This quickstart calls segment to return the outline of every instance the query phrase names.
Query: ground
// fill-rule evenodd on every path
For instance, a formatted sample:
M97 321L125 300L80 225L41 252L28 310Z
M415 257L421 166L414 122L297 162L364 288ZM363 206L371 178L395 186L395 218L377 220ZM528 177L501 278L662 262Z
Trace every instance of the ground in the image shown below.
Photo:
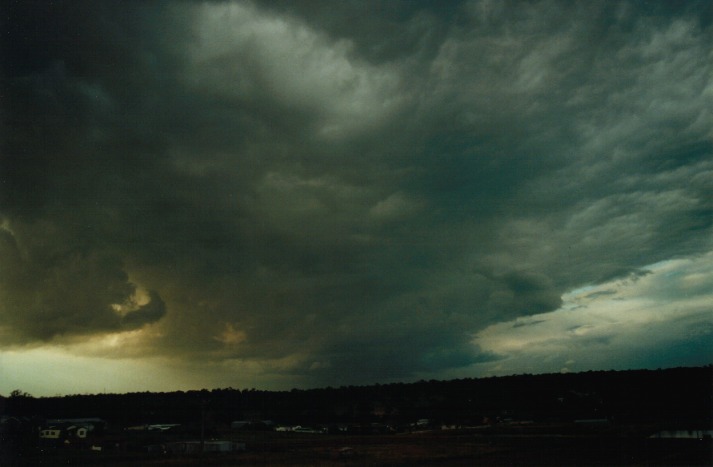
M567 432L566 427L547 430L471 430L433 431L417 433L355 436L265 432L234 433L229 437L246 443L247 448L245 452L174 456L133 452L107 453L85 452L66 452L34 457L17 465L107 465L122 466L137 465L156 466L201 465L220 466L224 465L289 466L394 466L437 465L469 466L474 465L564 465L568 466L585 465L713 465L713 452L711 440L681 439L651 439L632 432Z

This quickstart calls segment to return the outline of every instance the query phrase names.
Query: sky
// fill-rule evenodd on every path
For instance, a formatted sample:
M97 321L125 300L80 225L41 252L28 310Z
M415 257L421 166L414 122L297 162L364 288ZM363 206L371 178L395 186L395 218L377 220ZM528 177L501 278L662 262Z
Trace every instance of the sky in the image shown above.
M97 1L3 1L0 89L0 395L18 389L36 395L227 388L289 389L517 374L706 365L713 361L713 4L706 1L254 1Z

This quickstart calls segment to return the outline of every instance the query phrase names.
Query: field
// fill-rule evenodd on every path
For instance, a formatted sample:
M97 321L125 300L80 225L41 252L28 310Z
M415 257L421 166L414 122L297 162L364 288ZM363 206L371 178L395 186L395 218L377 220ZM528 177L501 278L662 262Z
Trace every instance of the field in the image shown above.
M608 465L713 465L713 454L711 439L651 439L638 435L596 432L592 433L578 432L560 426L544 428L484 430L470 429L397 434L353 436L265 432L247 432L232 438L246 443L247 451L232 453L209 453L190 455L176 455L133 453L60 452L28 459L26 465L113 465L118 466L141 465L165 466L184 465L217 465L362 466L451 465L456 466L487 465Z

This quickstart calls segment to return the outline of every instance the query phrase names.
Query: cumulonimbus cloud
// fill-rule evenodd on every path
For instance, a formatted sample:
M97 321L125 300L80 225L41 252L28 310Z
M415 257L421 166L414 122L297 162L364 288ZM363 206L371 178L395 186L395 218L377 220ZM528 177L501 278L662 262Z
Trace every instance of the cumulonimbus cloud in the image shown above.
M127 332L153 327L146 353L233 362L263 368L266 380L278 373L311 382L372 381L474 366L493 357L473 344L473 335L489 325L558 309L567 290L620 277L662 260L699 254L711 249L712 138L711 30L696 4L654 3L654 14L635 4L463 2L437 8L408 3L376 6L352 21L355 5L241 2L118 4L109 2L13 4L2 70L4 105L0 165L0 335L5 343L49 342L57 336L84 336Z

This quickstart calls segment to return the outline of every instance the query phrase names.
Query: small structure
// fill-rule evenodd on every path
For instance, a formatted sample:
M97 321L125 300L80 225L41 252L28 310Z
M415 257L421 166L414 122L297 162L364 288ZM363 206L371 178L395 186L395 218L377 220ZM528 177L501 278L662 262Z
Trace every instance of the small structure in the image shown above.
M168 431L176 427L180 426L180 424L149 424L146 429L149 431Z
M203 452L222 453L242 451L246 451L246 444L241 442L233 442L229 440L210 440L203 442ZM201 441L192 440L190 441L183 441L167 443L165 445L165 451L171 454L196 454L201 452Z
M82 439L86 439L88 434L89 430L86 426L70 425L65 430L67 433L68 437L72 437Z
M56 425L74 425L86 427L90 431L98 430L102 430L106 428L107 423L105 420L98 418L73 418L71 419L50 419L46 420L45 425L49 426Z
M275 429L275 423L271 420L239 420L231 422L231 430L241 430L246 429L258 431L273 430Z
M100 433L105 429L107 423L103 420L98 418L79 418L75 419L52 419L46 420L44 425L39 431L39 444L41 449L55 449L61 446L86 446L93 434Z
M230 441L205 441L204 444L204 452L231 452L234 450L233 443Z
M700 440L705 439L713 439L713 430L664 430L656 433L650 436L650 438L664 439L696 439Z
M57 439L61 438L62 430L52 427L50 428L40 430L39 437L42 439Z
M599 430L607 428L612 423L606 418L591 418L587 419L578 419L574 420L575 426L580 427L587 430Z

